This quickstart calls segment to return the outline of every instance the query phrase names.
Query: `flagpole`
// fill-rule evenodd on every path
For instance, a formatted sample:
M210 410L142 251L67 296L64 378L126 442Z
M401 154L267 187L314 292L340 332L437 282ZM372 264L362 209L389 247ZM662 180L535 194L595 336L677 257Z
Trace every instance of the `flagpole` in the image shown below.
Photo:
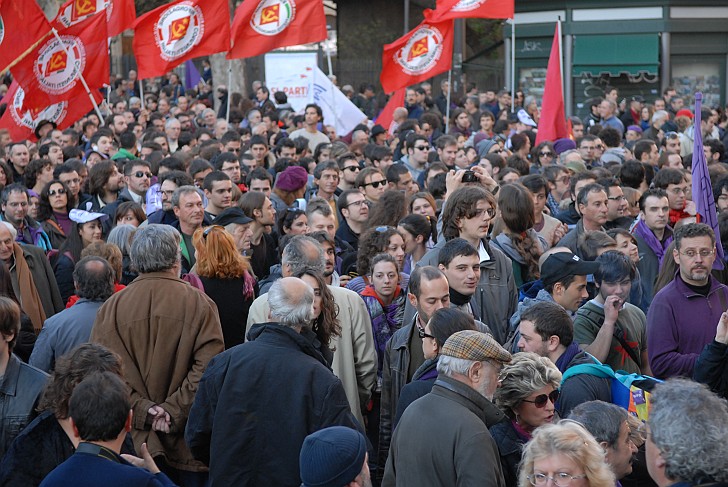
M100 110L98 105L95 100L87 83L83 74L82 70L79 70L79 78L86 92L90 99L98 117L101 126L105 125L103 116ZM71 54L55 28L52 28L52 32L55 37L61 45L64 50L69 58L71 58Z
M450 112L451 95L452 89L451 83L452 73L452 68L448 72L448 90L446 98L447 102L446 112L445 127L445 134L447 134L449 130Z
M231 92L232 76L232 61L228 59L228 89L226 105L226 123L229 129L230 111L231 98L232 90Z
M558 57L559 61L559 66L561 78L561 87L562 99L564 92L564 84L563 59L562 33L561 30L561 21L560 16L557 19L558 44L559 48L559 53Z
M140 93L142 110L146 110L144 93L143 85L143 81L138 79L140 89Z
M512 22L511 47L511 114L515 111L515 62L515 52L516 48L515 43L515 15Z

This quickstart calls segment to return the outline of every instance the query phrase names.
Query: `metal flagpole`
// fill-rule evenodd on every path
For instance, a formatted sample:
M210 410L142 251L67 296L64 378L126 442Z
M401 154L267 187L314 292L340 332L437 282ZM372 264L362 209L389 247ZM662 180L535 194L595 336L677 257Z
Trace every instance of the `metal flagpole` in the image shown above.
M561 87L562 99L564 92L564 84L563 59L562 32L561 31L561 20L560 15L557 19L557 26L558 40L559 54L558 52L559 65L561 80Z
M448 90L446 98L447 101L445 127L445 134L449 133L450 112L451 96L452 88L451 84L452 74L452 68L448 72Z
M143 85L143 81L139 79L138 80L140 89L140 93L142 108L144 110L146 109L145 102L144 92Z
M80 70L79 74L79 78L86 92L90 99L99 118L101 126L105 125L103 116L98 106L84 77L82 72ZM71 54L55 28L52 28L52 32L53 34L69 57L70 59Z
M226 123L229 127L230 113L231 96L232 92L231 90L232 78L232 61L228 59L228 89L227 98L226 105L227 103L226 110Z
M515 88L516 84L515 77L515 53L516 49L515 40L515 15L512 24L511 47L511 113L515 112Z

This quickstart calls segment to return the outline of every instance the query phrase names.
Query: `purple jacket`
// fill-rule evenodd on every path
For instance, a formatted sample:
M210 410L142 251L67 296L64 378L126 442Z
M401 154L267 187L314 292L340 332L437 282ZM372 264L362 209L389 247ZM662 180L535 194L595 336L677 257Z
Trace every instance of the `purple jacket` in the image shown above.
M705 346L713 341L721 314L728 306L728 288L710 276L711 287L707 298L691 290L680 277L678 271L674 280L662 289L654 298L647 314L647 339L649 363L654 376L661 379L677 376L692 377L695 362Z

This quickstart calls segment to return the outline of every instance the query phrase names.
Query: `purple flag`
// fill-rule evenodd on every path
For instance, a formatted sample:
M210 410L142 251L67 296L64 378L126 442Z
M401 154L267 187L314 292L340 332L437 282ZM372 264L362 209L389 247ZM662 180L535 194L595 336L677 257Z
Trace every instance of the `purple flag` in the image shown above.
M185 89L189 90L195 87L201 80L201 76L199 72L192 61L193 60L188 60L184 63L185 65Z
M715 236L717 256L713 265L713 269L724 270L724 252L721 243L718 221L707 164L703 149L701 122L701 111L702 93L698 92L695 96L694 139L694 144L692 158L692 198L695 203L698 216L698 222L705 223L713 229Z

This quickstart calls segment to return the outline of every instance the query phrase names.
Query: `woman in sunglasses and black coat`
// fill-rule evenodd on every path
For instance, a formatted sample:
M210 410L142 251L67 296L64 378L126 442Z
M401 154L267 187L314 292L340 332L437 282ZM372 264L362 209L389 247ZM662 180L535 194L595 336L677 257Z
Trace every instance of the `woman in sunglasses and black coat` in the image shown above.
M521 461L523 447L530 439L535 429L545 424L555 423L557 419L555 407L562 375L554 364L549 359L530 352L521 352L514 355L511 363L504 366L499 376L500 387L495 391L494 402L506 415L506 419L490 428L490 432L498 447L506 486L517 486L518 474L518 467Z

